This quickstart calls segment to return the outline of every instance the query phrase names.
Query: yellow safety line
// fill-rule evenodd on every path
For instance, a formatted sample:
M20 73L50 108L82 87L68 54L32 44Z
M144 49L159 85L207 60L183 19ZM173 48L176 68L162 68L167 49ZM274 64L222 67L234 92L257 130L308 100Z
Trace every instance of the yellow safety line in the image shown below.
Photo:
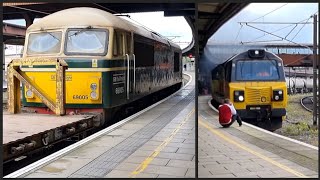
M148 166L153 160L160 152L160 151L164 149L169 142L170 144L170 142L177 133L190 117L195 111L194 107L192 110L186 117L174 130L170 135L170 136L165 139L148 157L133 171L131 172L130 177L133 178L140 173L145 170Z
M249 148L238 143L230 138L226 136L222 133L216 130L211 127L206 123L203 120L199 115L199 124L204 127L206 128L213 133L217 135L228 142L237 146L244 150L257 156L266 161L279 167L284 170L293 174L301 178L308 178L308 176L305 176L305 175L294 170L286 166L271 159Z

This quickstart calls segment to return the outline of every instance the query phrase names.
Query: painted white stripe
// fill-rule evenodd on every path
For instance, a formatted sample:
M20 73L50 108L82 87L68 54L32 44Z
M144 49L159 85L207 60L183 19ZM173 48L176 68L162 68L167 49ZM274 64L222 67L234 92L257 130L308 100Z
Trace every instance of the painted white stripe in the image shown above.
M52 154L27 166L12 173L4 177L5 178L16 178L25 176L31 173L57 159L75 150L80 147L85 145L108 133L113 131L117 128L122 127L125 123L129 122L138 116L155 107L165 101L169 99L178 93L192 82L192 76L188 74L184 73L184 75L186 75L190 77L188 83L182 88L173 94L162 100L131 116L125 119L94 134L86 138L71 145Z
M245 125L255 129L271 135L274 136L290 141L304 146L308 147L312 149L318 150L319 148L315 146L299 141L298 140L287 137L274 133L271 132L261 128L245 122L241 122ZM208 104L210 107L212 109L218 113L218 110L214 107L211 105L211 99L209 99Z

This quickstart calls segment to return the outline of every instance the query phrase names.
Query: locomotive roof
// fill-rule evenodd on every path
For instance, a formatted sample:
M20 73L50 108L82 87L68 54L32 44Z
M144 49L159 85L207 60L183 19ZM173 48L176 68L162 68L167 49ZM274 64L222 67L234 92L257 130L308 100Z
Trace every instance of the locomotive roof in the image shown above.
M236 61L242 59L248 58L249 57L248 55L248 51L244 51L244 52L234 55L225 62L225 63L231 61L235 60ZM275 59L283 61L282 60L282 59L273 53L269 52L270 51L265 51L265 57L261 58L256 58L259 59Z
M141 27L126 20L116 16L110 13L99 9L86 7L80 7L74 8L67 9L51 14L36 21L30 26L28 27L27 32L38 31L43 28L44 29L69 28L82 28L90 26L95 27L112 27L132 31L140 35L168 44L168 40L170 43L170 45L180 49L180 47L172 42L166 38L158 36L142 27Z

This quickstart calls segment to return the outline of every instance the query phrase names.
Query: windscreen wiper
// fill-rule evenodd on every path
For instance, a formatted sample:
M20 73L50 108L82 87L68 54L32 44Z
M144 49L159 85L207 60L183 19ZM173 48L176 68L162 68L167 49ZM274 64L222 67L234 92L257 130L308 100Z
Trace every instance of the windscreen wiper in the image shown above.
M70 35L67 37L75 36L81 33L85 30L90 29L92 29L92 26L88 26L88 27L81 29Z
M40 31L43 31L50 35L57 40L58 40L59 43L60 39L59 39L53 35L53 34L42 28L41 27Z

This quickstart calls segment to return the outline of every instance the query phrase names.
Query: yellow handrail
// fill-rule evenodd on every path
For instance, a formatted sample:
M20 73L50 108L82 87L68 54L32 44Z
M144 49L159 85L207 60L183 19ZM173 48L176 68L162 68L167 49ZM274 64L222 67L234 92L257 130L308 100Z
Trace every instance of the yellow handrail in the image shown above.
M8 73L7 77L8 85L8 111L13 114L21 112L21 108L20 81L31 90L35 95L39 97L42 102L57 115L64 115L65 113L66 94L65 85L65 71L68 67L68 65L63 59L55 58L21 58L17 59L13 59L8 65ZM21 66L27 66L31 67L34 65L56 65L56 101L52 102L46 93L37 85L21 70Z

